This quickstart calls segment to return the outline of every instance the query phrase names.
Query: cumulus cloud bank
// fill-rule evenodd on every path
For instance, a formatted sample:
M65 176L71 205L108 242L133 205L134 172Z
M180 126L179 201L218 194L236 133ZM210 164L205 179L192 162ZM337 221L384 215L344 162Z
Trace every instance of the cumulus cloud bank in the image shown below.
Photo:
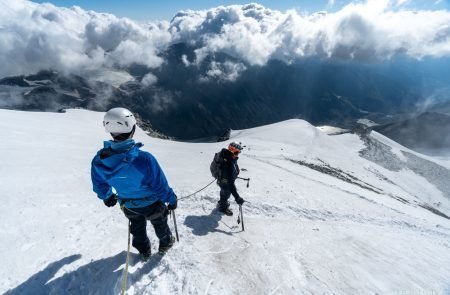
M0 62L2 66L0 70L0 76L33 73L42 69L52 69L62 71L76 72L96 69L100 67L122 66L134 63L138 63L157 68L163 61L157 54L162 46L166 46L170 40L171 36L164 24L154 24L143 26L125 18L118 18L109 14L102 14L83 10L79 7L67 8L56 7L50 4L39 4L22 0L0 0Z
M42 69L52 69L60 71L80 73L100 68L125 67L134 63L146 65L151 68L157 68L165 62L162 53L172 44L184 42L195 48L195 60L188 60L185 55L182 61L186 66L199 65L207 56L220 52L225 53L239 61L235 63L212 61L207 74L202 79L218 78L232 82L249 65L264 65L270 58L291 62L299 58L312 57L369 62L387 59L399 53L420 59L426 56L441 57L450 55L450 11L416 11L404 10L401 5L406 0L369 0L363 3L351 3L335 13L318 13L306 15L294 10L283 12L269 9L257 4L222 6L208 10L179 12L170 22L140 24L126 18L118 18L112 15L83 10L78 7L66 8L56 7L50 4L39 4L23 0L0 0L0 77L22 74L34 73ZM155 77L149 76L144 81L150 85L156 82Z
M206 11L180 13L172 20L171 27L178 39L187 39L201 41L200 45L196 52L200 60L209 53L221 51L241 59L253 65L262 65L272 58L290 61L304 57L317 56L325 58L352 59L367 61L386 59L398 53L403 53L416 58L427 56L443 57L450 54L450 13L446 11L414 11L394 10L397 3L381 0L357 4L350 4L335 13L318 13L304 16L293 10L283 13L265 8L256 4L222 7Z

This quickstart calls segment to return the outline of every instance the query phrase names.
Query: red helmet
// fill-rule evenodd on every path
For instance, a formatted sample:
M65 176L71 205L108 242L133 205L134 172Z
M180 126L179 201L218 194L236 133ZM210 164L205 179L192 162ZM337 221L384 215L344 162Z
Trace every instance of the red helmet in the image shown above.
M240 142L239 143L237 142L231 142L228 147L228 151L229 150L235 155L237 155L241 152L243 148Z

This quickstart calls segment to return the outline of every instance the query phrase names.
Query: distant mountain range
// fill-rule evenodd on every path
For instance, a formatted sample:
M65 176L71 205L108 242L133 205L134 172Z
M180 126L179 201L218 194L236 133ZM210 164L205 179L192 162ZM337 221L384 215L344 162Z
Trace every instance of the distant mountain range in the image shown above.
M388 124L374 127L374 129L401 144L409 148L427 153L437 152L440 150L446 150L450 149L450 115L432 112L426 112L414 117Z
M200 65L186 65L183 60L194 60L194 49L184 44L178 44L171 47L165 54L165 58L168 62L152 73L159 79L156 86L138 89L133 94L134 104L141 113L163 132L184 139L217 135L227 128L238 129L254 127L295 117L304 119L314 124L330 124L345 127L351 126L357 118L366 117L384 120L385 115L400 112L408 112L420 98L405 85L385 76L369 66L345 63L327 62L315 59L309 59L289 64L276 60L272 60L262 67L245 65L246 68L235 81L227 81L220 78L210 78L206 81L199 81L199 77L207 77L212 62L223 65L228 62L235 64L240 62L225 54L221 53L204 59ZM157 97L162 88L173 102L161 111L152 111L152 105L156 102L149 97Z
M165 63L155 70L138 64L125 68L115 68L114 71L126 73L130 78L115 84L83 75L67 74L46 70L33 75L7 77L0 80L0 107L14 109L56 111L65 108L83 108L100 111L116 106L126 107L139 114L141 118L163 134L183 140L220 136L228 129L243 129L294 118L304 119L316 125L324 124L347 128L351 128L359 118L366 118L386 126L377 130L396 139L402 137L396 128L406 128L404 124L397 122L412 114L440 105L440 111L450 110L450 104L445 91L440 93L437 102L425 103L426 94L437 88L446 87L447 77L424 80L423 76L432 69L416 71L405 61L392 62L388 65L371 65L345 62L327 61L311 58L288 63L273 59L264 66L251 66L224 53L209 55L199 63L195 63L195 47L179 42L162 53ZM419 125L407 125L409 130ZM439 145L432 139L432 146ZM434 124L430 119L429 126Z

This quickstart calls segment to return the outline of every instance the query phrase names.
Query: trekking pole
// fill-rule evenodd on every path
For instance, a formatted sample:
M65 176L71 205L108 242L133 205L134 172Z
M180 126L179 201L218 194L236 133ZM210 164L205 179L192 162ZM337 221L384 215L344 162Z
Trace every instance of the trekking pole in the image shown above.
M179 237L177 227L176 219L175 214L175 210L171 210L171 214L173 214L174 225L176 236L177 242L179 242Z
M239 209L241 218L242 226L242 231L245 231L244 227L244 223L243 214L242 205L239 205Z
M129 220L128 225L128 248L127 250L126 263L123 278L122 284L121 295L124 295L126 290L126 285L127 281L128 271L130 248L130 231L131 223Z

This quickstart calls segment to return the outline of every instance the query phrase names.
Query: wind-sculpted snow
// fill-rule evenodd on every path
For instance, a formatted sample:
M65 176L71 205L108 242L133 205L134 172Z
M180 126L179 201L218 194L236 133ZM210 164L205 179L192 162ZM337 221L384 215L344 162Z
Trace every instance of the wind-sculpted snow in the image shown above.
M450 13L446 11L410 11L394 5L394 1L378 1L370 0L364 3L352 3L333 13L322 12L310 14L293 10L283 12L266 8L258 4L221 6L207 10L194 11L188 10L177 13L170 23L165 21L142 24L125 18L118 18L113 15L84 10L79 7L65 8L22 0L0 0L0 77L22 74L29 74L48 69L73 73L85 72L100 67L129 66L135 63L145 65L151 68L159 67L165 60L160 54L172 44L179 43L191 44L195 49L194 59L183 58L184 65L199 64L208 55L221 52L232 56L237 59L234 65L229 64L222 70L217 62L211 64L214 78L221 72L227 80L234 79L244 67L241 62L251 65L265 65L270 58L290 62L306 57L317 57L329 59L371 61L388 59L400 53L416 58L449 56Z
M436 163L417 156L410 152L404 151L400 151L407 159L400 159L397 155L392 152L392 147L385 144L370 136L362 137L366 146L360 153L361 157L371 161L389 170L398 172L403 169L409 169L422 176L439 189L445 197L450 198L450 185L449 181L450 177L450 170L447 168Z
M216 209L220 191L215 184L188 198L183 199L212 181L208 167L214 155L225 143L185 143L148 137L142 129L137 128L135 138L157 158L179 199L176 212L180 241L164 256L153 255L146 263L140 261L136 251L132 249L126 294L324 294L394 294L425 292L440 294L448 291L450 272L450 199L441 193L442 186L430 178L442 175L441 161L416 154L411 160L416 163L418 173L410 169L390 170L358 155L366 144L355 134L345 134L330 136L301 119L283 122L246 130L231 131L230 140L240 141L246 146L239 160L242 177L251 178L250 187L237 179L238 192L246 201L243 206L246 231L242 232L235 215L231 217L220 215ZM0 293L11 294L119 294L121 287L127 241L127 221L120 209L105 207L92 191L90 176L90 161L105 139L109 139L101 124L104 113L70 109L65 113L47 113L0 110L0 128L8 131L7 140L0 141L2 160L0 195L4 196L0 210L2 225L0 232ZM374 132L370 135L390 149L381 149L380 155L387 151L406 163L411 151ZM152 229L147 226L153 253L159 244ZM420 167L432 172L423 177ZM231 209L237 212L237 206L231 198ZM169 225L173 230L173 219L169 219Z
M366 145L364 149L360 151L360 155L364 158L369 160L389 170L394 171L399 171L405 167L405 163L399 159L399 157L391 152L392 148L385 144L378 141L372 137L368 136L369 137L362 137Z
M381 190L361 180L356 177L337 168L332 167L326 163L319 159L320 164L309 163L304 161L289 160L300 165L302 165L320 172L337 178L344 181L358 186L365 189L372 191L376 193L381 193Z
M403 153L407 159L407 167L425 178L431 183L435 185L438 189L442 191L443 195L450 199L450 170L440 165L435 163L419 157L409 152L403 151Z

